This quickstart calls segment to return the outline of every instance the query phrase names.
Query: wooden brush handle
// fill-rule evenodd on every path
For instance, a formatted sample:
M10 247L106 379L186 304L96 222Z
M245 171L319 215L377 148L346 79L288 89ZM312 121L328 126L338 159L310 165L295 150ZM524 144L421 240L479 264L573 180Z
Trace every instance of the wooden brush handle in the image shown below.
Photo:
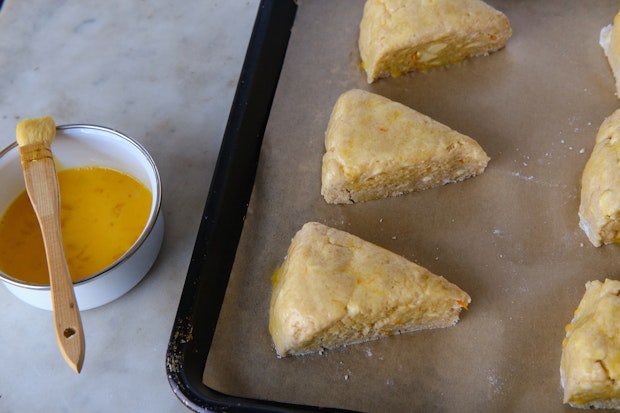
M62 241L60 225L60 199L57 178L53 159L50 150L42 145L32 145L20 147L23 168L27 191L40 225L48 264L52 303L57 338L60 349L66 361L76 372L80 372L84 359L85 342L81 318L73 288L73 283L66 262Z

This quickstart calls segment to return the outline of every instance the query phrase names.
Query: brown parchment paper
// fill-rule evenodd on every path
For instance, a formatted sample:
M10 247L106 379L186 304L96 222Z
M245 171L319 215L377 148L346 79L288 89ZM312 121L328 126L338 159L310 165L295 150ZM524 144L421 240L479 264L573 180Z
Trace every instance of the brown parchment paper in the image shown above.
M387 79L368 85L360 67L357 43L363 0L301 0L263 145L257 179L214 342L205 367L204 383L222 392L240 396L373 412L570 411L562 402L559 366L564 329L584 292L584 283L590 279L620 278L620 253L619 246L593 247L578 226L579 180L601 122L619 106L612 75L598 42L600 29L611 22L620 5L617 1L489 1L509 16L514 34L503 51L445 69ZM459 285L472 296L472 304L455 327L398 336L308 356L277 359L267 330L271 273L283 259L293 234L311 219L343 229L404 256ZM366 89L403 103L477 140L492 158L485 173L470 180L404 196L354 205L336 206L326 204L319 192L324 133L333 105L340 94L353 87Z

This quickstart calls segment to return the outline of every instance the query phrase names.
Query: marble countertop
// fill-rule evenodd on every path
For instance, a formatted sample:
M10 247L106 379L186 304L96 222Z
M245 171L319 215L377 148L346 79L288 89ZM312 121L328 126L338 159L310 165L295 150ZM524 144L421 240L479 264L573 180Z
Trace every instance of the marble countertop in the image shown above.
M159 0L106 1L24 0L5 0L0 13L0 148L13 143L15 126L20 119L50 115L60 124L88 123L111 127L131 136L144 145L156 161L163 182L164 242L159 257L151 271L140 284L120 299L82 314L86 343L86 354L82 373L78 376L66 364L57 346L51 313L26 305L0 286L0 411L5 412L111 412L163 412L188 411L170 390L165 369L165 353L219 148L258 6L258 0L214 0L177 3Z

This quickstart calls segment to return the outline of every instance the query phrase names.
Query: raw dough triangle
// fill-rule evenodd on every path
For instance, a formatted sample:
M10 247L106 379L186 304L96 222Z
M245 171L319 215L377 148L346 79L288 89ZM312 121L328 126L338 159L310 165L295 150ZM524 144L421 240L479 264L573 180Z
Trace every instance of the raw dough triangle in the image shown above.
M560 366L561 383L564 389L564 402L573 407L584 409L620 409L620 384L617 379L620 375L620 327L619 323L620 313L620 281L605 278L603 282L596 280L586 282L586 291L574 314L572 321L566 328L566 336L563 342Z
M615 89L616 95L620 99L620 12L618 12L613 19L613 23L603 27L600 34L599 43L603 49L606 56L615 80L616 90Z
M452 182L460 181L482 173L488 164L489 157L475 140L456 131L406 106L381 96L363 90L353 89L341 95L334 106L325 135L326 152L323 156L321 193L327 202L336 204L362 202L430 188Z
M311 222L304 225L292 240L287 257L281 267L274 273L269 326L277 354L281 356L305 354L339 346L367 341L390 335L418 330L453 326L459 319L459 314L470 302L470 296L456 285L418 265L396 254L350 234L315 222Z
M360 29L358 44L363 67L366 71L368 84L382 77L397 77L411 71L422 71L437 67L454 64L475 56L484 56L503 48L513 32L507 16L480 0L368 0L365 4Z

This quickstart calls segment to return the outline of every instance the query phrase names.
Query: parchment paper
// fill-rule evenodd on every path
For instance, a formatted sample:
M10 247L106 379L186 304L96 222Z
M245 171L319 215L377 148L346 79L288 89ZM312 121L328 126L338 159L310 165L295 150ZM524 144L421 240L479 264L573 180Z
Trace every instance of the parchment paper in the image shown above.
M589 279L620 278L620 251L618 245L594 248L578 226L579 180L601 122L619 106L610 69L598 43L600 29L611 22L620 5L617 1L489 1L509 17L514 33L505 50L451 67L367 84L360 67L357 38L364 0L301 0L264 142L256 183L214 343L205 368L204 383L223 392L241 396L374 412L429 411L571 411L563 405L559 371L562 339ZM277 359L268 332L268 312L272 272L283 259L293 234L311 219L343 229L404 256L459 285L472 296L472 305L455 327L399 336L302 357ZM339 94L354 87L367 89L407 105L477 140L492 158L485 173L470 180L404 196L354 205L328 206L319 194L324 132L333 106Z

